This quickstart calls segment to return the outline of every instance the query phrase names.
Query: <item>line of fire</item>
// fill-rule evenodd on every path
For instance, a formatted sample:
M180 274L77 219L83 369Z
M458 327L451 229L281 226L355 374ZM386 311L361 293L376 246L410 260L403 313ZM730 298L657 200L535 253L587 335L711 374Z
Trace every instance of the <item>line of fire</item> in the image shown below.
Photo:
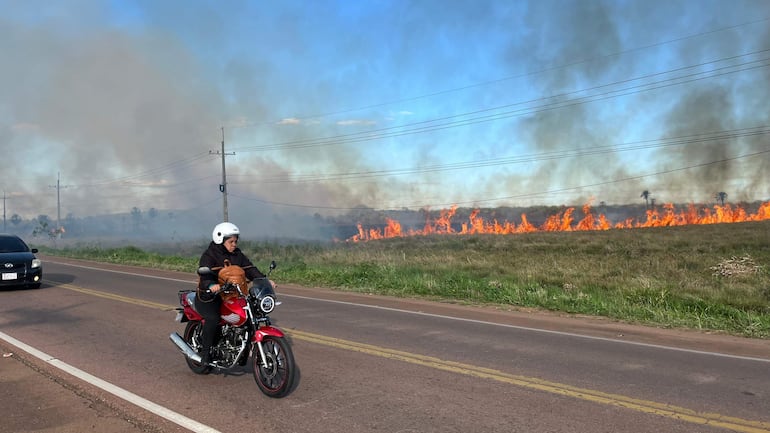
M400 222L386 217L386 226L382 228L364 228L360 222L357 226L358 233L347 239L346 242L358 242L400 237L440 234L516 234L538 232L582 231L680 226L696 224L711 224L734 223L770 220L770 201L761 204L755 213L749 213L742 206L726 204L699 208L692 203L684 209L677 210L673 204L665 204L660 208L646 209L646 217L642 219L629 218L622 221L613 223L603 214L595 215L590 203L584 205L582 209L584 216L581 220L575 221L575 208L571 207L547 218L542 225L534 225L528 221L526 214L521 214L521 222L517 224L509 221L486 220L479 215L480 210L476 209L471 212L467 221L453 227L452 219L455 215L457 208L456 204L449 209L440 211L438 218L427 221L422 229L403 229Z

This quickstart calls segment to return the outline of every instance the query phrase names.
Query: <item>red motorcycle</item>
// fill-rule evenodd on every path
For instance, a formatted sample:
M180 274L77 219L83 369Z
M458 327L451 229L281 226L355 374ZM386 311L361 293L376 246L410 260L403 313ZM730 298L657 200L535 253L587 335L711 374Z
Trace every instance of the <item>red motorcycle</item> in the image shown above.
M175 332L170 335L170 340L185 354L187 365L195 374L209 374L214 368L227 370L246 365L250 356L255 380L261 391L269 397L282 397L289 393L294 382L296 368L292 350L283 332L279 328L272 326L268 316L280 302L276 301L275 292L267 276L256 280L245 293L246 287L231 283L224 283L220 291L223 297L220 322L221 332L211 352L211 364L202 363L199 353L202 343L202 329L203 319L195 308L196 290L180 290L176 321L187 324L184 333L184 338ZM205 267L198 270L199 276L213 272ZM276 266L275 261L271 261L268 276Z

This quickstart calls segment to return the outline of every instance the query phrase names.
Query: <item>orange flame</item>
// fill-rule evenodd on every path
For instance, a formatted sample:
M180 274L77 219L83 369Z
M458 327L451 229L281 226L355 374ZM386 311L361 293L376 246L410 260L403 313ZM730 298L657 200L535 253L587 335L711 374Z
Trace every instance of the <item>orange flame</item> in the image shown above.
M476 209L471 212L468 221L462 223L459 230L453 229L451 221L458 207L454 204L450 209L440 211L440 215L435 221L427 220L422 230L404 230L398 221L386 217L386 225L383 229L371 228L367 230L359 223L358 233L346 240L352 242L375 240L387 238L437 234L510 234L553 231L580 231L679 226L697 224L715 224L770 220L770 200L760 205L756 213L750 214L740 206L722 205L714 205L713 210L706 207L699 210L694 204L689 204L686 210L677 211L673 204L665 204L662 209L647 209L645 221L641 221L630 218L613 224L604 214L594 215L590 202L582 207L584 219L574 223L574 206L555 215L549 216L541 226L535 226L528 221L526 214L521 214L521 223L517 224L507 221L499 221L495 219L488 221L479 216L480 210Z

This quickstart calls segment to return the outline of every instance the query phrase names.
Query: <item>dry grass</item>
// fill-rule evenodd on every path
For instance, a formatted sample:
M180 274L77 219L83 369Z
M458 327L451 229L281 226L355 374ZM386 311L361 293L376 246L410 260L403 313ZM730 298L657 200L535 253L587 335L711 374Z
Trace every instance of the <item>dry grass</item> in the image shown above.
M275 259L279 264L274 277L281 281L355 291L466 302L540 308L571 313L590 314L659 326L707 329L754 337L770 338L770 222L584 232L539 233L515 235L442 235L389 239L357 244L286 244L242 242L241 248L257 263ZM97 259L108 257L120 262L151 266L169 262L176 269L194 271L198 257L160 259L154 252L143 256L133 249L103 251L92 248L87 251L74 248L49 253Z
M728 277L732 278L745 276L758 273L761 271L761 267L755 263L752 257L748 255L741 257L732 257L729 259L724 260L716 265L711 267L714 276Z

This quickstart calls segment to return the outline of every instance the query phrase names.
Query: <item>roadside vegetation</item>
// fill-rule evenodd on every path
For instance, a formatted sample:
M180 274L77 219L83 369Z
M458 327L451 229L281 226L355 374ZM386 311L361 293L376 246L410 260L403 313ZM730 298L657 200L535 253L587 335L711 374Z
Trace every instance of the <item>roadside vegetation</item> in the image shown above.
M605 231L537 233L513 235L439 235L404 237L357 243L251 242L244 238L239 247L263 270L272 259L280 264L272 276L279 282L326 287L333 289L405 297L418 297L444 302L494 305L504 309L533 308L573 314L590 315L652 326L686 328L722 332L754 338L770 338L770 221L641 229L616 229ZM197 261L206 244L191 242L183 245L107 248L94 244L76 244L55 248L39 247L44 254L192 272L197 268Z

